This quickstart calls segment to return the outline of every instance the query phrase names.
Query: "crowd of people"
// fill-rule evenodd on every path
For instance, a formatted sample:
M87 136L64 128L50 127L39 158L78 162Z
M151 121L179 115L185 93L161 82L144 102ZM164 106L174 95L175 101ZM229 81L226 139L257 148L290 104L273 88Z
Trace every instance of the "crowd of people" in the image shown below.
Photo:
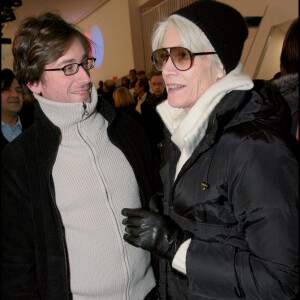
M297 299L299 291L298 246L299 220L298 151L299 147L298 90L298 19L291 24L284 41L280 61L280 72L271 80L255 80L243 73L240 60L248 30L245 19L235 8L217 1L199 0L174 12L155 26L151 42L153 69L148 76L144 70L129 69L129 75L123 77L119 87L113 79L100 80L98 90L89 77L95 64L89 39L74 25L57 14L48 12L24 19L15 35L12 47L14 59L13 70L1 70L1 299L86 300L91 299L126 300Z
M160 155L159 146L163 138L163 123L156 110L156 106L168 98L167 92L163 77L161 72L154 69L147 77L145 70L136 71L136 69L131 69L129 72L130 79L125 76L122 78L120 86L116 86L116 82L114 80L108 79L104 81L100 80L98 84L99 86L97 90L98 96L110 103L116 110L125 112L133 117L143 129L154 151L160 160Z

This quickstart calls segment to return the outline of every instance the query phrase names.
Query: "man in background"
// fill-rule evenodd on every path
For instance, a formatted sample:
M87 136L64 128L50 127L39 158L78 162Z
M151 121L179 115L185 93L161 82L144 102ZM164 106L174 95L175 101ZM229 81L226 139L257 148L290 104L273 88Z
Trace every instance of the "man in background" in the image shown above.
M1 72L1 152L5 145L13 140L22 133L22 131L30 125L25 118L21 118L19 115L23 105L23 101L22 90L16 78L14 73L9 69L2 69Z
M142 106L142 114L143 126L146 134L153 148L156 152L159 158L160 157L159 146L160 142L164 139L163 130L163 123L159 115L156 110L156 106L163 101L167 99L167 92L165 87L165 83L161 72L155 71L151 73L150 82L150 86L152 93L145 101Z
M142 113L142 106L143 104L146 100L148 98L151 96L149 84L147 80L145 79L139 79L136 83L136 84L134 88L134 92L133 96L134 96L137 102L136 109L141 115Z
M103 84L104 84L102 80L100 80L98 84L98 87L97 92L98 96L101 96L103 92Z
M155 109L156 106L162 102L162 101L167 99L167 93L165 83L161 72L157 71L153 72L150 77L150 88L152 92L152 95L148 98L146 102L150 107Z
M146 72L143 70L141 70L137 72L137 78L140 79L147 79L146 76Z
M129 89L133 89L134 88L137 81L138 80L137 73L136 69L131 69L129 72L130 81L129 85Z

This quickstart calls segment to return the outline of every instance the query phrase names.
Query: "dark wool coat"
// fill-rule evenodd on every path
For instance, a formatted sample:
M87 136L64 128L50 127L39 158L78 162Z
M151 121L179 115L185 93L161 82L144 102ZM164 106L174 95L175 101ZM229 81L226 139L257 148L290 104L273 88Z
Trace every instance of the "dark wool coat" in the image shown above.
M35 105L35 123L6 147L2 152L1 227L2 258L1 299L31 299L44 299L63 300L70 299L68 261L63 226L55 200L55 189L51 172L55 161L60 141L60 130L49 121L36 100ZM137 124L125 114L116 115L114 109L103 100L99 111L109 123L107 131L110 139L125 155L132 167L138 183L143 207L148 207L148 200L154 192L159 176L157 163L153 158L148 141Z
M284 101L275 95L269 84L256 82L261 95L254 91L232 91L223 98L211 114L205 136L188 159L174 182L175 168L180 155L179 150L170 139L170 134L166 130L165 151L166 162L161 172L164 188L164 213L172 218L184 230L192 233L192 239L186 255L186 276L174 270L166 260L161 260L160 294L162 299L194 300L205 299L225 299L229 300L240 299L262 300L273 299L294 299L298 288L298 167L296 158L287 141L280 136L287 136Z

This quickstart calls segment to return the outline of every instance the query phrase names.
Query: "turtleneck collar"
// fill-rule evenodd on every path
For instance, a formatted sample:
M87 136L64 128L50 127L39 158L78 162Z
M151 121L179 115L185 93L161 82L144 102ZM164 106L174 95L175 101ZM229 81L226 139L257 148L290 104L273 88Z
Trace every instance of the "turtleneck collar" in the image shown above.
M77 102L58 102L47 99L35 93L33 94L39 103L42 110L48 118L55 126L59 127L62 133L62 140L67 139L74 138L74 131L76 130L76 126L80 124L82 130L86 132L88 135L92 135L96 134L98 126L92 126L93 122L96 118L103 123L105 122L104 118L97 112L96 108L98 100L97 91L94 85L92 85L91 96L91 102L87 103Z

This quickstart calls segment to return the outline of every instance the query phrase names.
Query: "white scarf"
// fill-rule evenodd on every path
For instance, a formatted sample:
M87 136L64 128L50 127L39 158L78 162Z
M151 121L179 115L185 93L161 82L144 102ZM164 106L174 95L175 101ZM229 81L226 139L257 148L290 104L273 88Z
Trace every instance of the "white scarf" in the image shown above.
M183 108L177 108L171 107L167 100L157 106L157 110L166 126L172 135L171 140L177 145L181 152L181 155L177 164L176 169L175 180L184 163L188 160L196 147L204 136L208 123L209 116L215 107L228 92L235 90L250 90L254 85L252 79L247 75L242 73L242 65L238 63L238 66L224 77L208 88L202 96L197 101L187 114Z

